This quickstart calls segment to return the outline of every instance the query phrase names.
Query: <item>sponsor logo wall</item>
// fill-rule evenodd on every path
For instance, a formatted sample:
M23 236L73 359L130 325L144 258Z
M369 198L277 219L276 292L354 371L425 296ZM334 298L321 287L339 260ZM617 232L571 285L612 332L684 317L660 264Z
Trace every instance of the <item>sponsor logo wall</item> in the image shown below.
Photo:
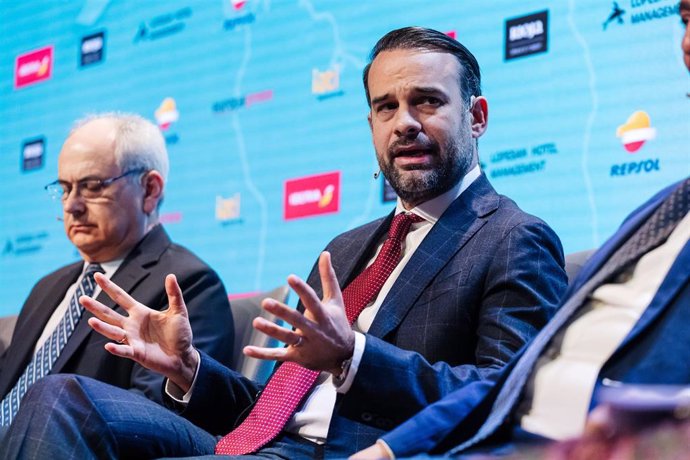
M404 7L392 8L388 2L264 2L253 0L141 2L112 0L63 2L37 1L0 3L0 174L0 245L1 314L16 313L37 278L78 257L57 219L61 208L47 197L42 187L56 178L58 152L74 120L96 111L136 111L158 124L166 140L171 167L160 219L175 240L193 249L217 270L231 294L260 292L284 283L287 274L307 275L318 254L333 236L391 212L397 195L383 177L371 178L378 168L366 119L368 110L362 86L362 72L373 44L385 31L414 23L435 28L459 40L476 54L482 70L482 92L490 103L489 131L479 140L480 165L496 189L555 227L568 253L601 245L631 210L664 186L690 174L689 80L678 45L682 31L675 0L642 0L547 2L542 0L478 2L404 0Z

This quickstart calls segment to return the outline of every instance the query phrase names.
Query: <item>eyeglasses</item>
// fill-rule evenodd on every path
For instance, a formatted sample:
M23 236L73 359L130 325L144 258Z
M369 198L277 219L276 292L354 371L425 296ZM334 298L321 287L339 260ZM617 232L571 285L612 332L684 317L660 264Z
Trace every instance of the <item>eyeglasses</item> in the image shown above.
M130 175L143 173L148 170L142 168L128 171L119 176L105 179L93 178L87 177L76 182L77 195L85 199L92 199L100 197L103 190L116 181ZM73 183L61 180L57 180L43 187L53 199L63 201L67 199L73 188Z

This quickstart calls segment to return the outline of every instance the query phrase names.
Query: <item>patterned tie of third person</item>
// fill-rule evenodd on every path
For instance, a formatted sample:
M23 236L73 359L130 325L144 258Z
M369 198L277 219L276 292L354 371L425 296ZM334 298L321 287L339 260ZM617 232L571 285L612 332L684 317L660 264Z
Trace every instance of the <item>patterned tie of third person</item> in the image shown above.
M216 455L242 455L256 451L276 437L296 410L317 379L319 372L310 370L292 362L286 362L280 366L270 379L247 418L234 430L222 438L216 445ZM374 300L384 284L401 259L402 243L413 223L425 220L413 213L399 213L392 221L388 236L374 262L357 276L343 291L343 296L346 314L350 324L354 323L362 310Z
M591 293L601 285L612 281L636 263L642 256L665 242L677 225L690 211L690 177L679 184L676 188L647 219L615 252L589 280L585 283L561 306L556 314L534 339L518 361L498 394L491 414L475 435L469 440L453 449L450 454L455 454L486 439L509 419L509 415L519 400L520 396L532 373L539 358L552 340L588 300Z

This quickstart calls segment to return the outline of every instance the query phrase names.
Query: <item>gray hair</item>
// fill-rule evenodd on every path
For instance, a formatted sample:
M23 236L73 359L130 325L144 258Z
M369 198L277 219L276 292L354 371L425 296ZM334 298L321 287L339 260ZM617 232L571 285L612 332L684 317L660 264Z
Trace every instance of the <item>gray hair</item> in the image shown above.
M77 130L90 122L98 120L109 120L115 124L116 133L114 153L117 165L124 171L138 169L157 170L166 182L169 169L169 161L165 141L158 127L150 121L136 114L120 112L107 112L89 115L77 121L70 132L70 136Z

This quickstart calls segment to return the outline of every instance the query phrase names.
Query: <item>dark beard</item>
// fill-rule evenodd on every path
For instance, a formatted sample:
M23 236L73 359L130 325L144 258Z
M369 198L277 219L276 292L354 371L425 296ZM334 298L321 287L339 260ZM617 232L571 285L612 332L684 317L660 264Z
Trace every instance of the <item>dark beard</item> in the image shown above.
M417 171L424 172L416 177L410 177L404 173L412 169L402 170L396 168L393 162L379 162L382 172L392 187L403 202L419 204L441 195L456 185L469 170L472 160L472 149L461 149L455 140L451 140L446 145L442 156L438 144L434 143L428 146L431 150L433 156L436 160L432 168L424 167L416 168ZM393 158L393 152L398 145L394 144L389 150L387 158Z

